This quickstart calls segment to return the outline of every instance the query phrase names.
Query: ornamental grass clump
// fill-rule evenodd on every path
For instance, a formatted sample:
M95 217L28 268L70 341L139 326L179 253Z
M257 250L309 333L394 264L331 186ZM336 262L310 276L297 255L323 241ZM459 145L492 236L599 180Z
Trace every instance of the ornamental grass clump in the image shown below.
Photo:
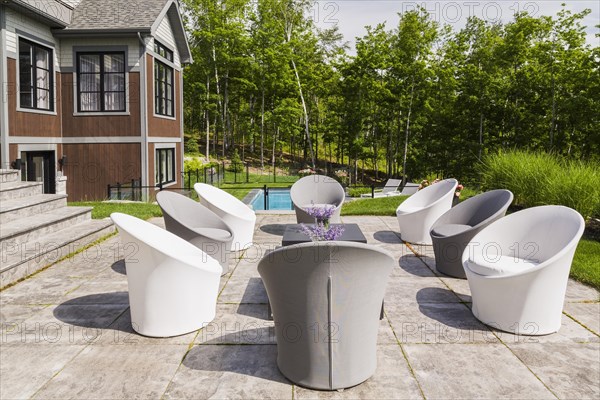
M524 207L530 207L550 204L567 206L576 210L586 218L594 216L600 216L600 168L593 164L575 160L566 160L556 155L540 152L532 152L517 150L514 150L486 156L479 168L482 189L486 190L499 189L509 189L514 195L514 204Z

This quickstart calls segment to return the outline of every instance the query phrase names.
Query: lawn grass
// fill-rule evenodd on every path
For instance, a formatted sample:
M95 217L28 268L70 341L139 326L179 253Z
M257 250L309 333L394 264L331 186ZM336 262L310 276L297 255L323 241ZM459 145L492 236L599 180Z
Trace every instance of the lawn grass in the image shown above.
M162 217L162 213L160 207L155 204L139 202L77 202L70 202L69 206L78 206L93 207L92 214L92 219L102 219L110 216L111 213L118 212L134 216L144 220L154 217Z
M408 196L389 196L391 197L369 198L356 200L345 203L342 208L341 214L349 216L352 215L366 215L389 216L396 216L395 210L402 202L408 198Z
M580 282L585 283L599 290L600 290L600 242L588 239L582 239L579 244L575 254L570 274L572 278Z

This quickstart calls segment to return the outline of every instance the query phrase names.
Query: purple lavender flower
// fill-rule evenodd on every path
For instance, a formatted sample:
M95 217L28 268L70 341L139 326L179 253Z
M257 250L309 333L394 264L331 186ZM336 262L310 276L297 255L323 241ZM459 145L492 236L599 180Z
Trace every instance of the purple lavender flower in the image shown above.
M320 221L321 220L327 220L331 218L335 211L335 206L331 205L319 206L313 206L308 207L304 210L306 213Z
M314 225L309 225L301 224L301 228L302 232L314 240L324 240L328 241L337 240L342 235L344 231L344 227L340 225L331 226L330 228L326 228L323 223L318 223Z

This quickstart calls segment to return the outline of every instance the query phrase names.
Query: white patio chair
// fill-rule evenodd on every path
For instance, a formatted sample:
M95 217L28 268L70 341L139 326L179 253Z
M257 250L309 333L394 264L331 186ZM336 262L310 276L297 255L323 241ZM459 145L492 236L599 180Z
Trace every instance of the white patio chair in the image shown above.
M410 243L421 244L432 244L430 233L431 227L439 217L451 208L453 199L458 182L454 179L447 179L431 185L419 191L411 196L398 206L396 213L399 225L402 240Z
M216 312L216 302L222 268L217 261L193 245L173 234L159 227L135 217L119 213L112 213L111 218L118 229L125 252L125 259L132 326L135 331L145 336L158 337L167 337L185 334L201 328L213 320Z
M533 335L543 335L558 331L561 325L562 310L567 286L570 268L576 248L585 228L584 218L577 212L565 206L542 206L523 210L507 216L492 223L475 236L464 251L462 258L472 297L472 309L474 316L482 322L503 331L520 334Z
M200 203L208 208L222 219L232 230L234 235L232 249L234 251L243 250L253 245L253 236L256 219L256 215L250 207L232 195L214 186L202 183L195 183L194 188L199 197Z
M194 245L218 261L223 269L223 275L229 271L229 255L233 238L233 233L231 228L218 216L209 209L198 202L178 193L167 191L162 191L156 194L156 200L163 213L166 229Z
M305 209L312 206L335 206L335 211L329 221L333 223L340 223L340 214L342 205L345 199L345 193L344 189L335 179L322 175L310 175L300 179L293 184L290 191L290 196L295 210L298 223L314 223L314 218L306 213Z

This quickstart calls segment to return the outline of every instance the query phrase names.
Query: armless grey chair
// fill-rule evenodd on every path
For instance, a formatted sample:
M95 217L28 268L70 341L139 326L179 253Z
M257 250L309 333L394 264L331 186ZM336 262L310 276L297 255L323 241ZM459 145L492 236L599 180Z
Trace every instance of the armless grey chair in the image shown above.
M330 220L333 223L340 223L340 214L342 205L345 199L345 193L344 189L335 179L321 175L311 175L302 178L294 183L290 191L290 196L295 210L298 223L315 223L314 218L304 211L307 208L313 206L322 206L331 205L335 207L335 211Z
M229 271L229 255L233 238L232 230L223 220L210 210L199 203L181 194L167 191L161 191L156 195L156 199L163 213L166 229L170 232L188 241L219 262L223 270L223 275Z
M394 262L390 254L371 245L347 242L311 242L280 248L268 254L259 262L258 270L263 280L273 312L278 353L277 364L283 375L296 384L315 389L333 390L354 386L366 380L375 373L377 361L376 352L380 311L386 287Z
M466 275L463 267L462 256L465 248L474 236L493 222L503 217L513 200L513 195L509 190L500 189L486 192L463 201L442 215L433 225L430 232L432 240L437 270L449 276L466 279Z

